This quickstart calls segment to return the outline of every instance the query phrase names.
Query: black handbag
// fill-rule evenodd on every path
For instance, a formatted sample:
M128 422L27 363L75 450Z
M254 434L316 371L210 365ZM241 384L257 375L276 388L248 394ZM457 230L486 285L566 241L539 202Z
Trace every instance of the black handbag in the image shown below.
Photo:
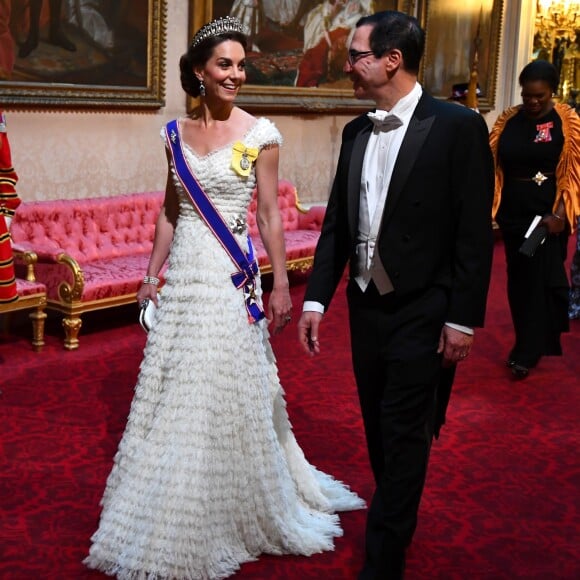
M548 234L548 229L544 226L537 226L532 232L524 241L520 248L519 247L519 252L528 257L532 257L535 253L540 245L544 243L546 238Z

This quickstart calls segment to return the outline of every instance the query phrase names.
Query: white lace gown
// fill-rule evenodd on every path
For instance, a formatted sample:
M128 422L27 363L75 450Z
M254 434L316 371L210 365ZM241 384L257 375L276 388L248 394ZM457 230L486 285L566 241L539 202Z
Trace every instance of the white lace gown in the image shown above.
M363 508L364 502L344 485L308 464L292 433L265 321L249 325L241 291L232 284L233 263L197 214L174 174L179 197L180 211L155 324L149 334L128 421L103 495L101 520L85 564L119 578L220 579L233 574L243 562L254 560L260 553L309 555L333 548L333 538L342 534L336 511ZM231 167L232 145L200 157L186 146L186 158L205 191L229 224L231 219L245 217L255 183L254 171L249 177L239 177ZM279 132L268 119L259 119L242 139L246 146L259 148L282 141ZM247 248L246 233L236 234L241 245Z

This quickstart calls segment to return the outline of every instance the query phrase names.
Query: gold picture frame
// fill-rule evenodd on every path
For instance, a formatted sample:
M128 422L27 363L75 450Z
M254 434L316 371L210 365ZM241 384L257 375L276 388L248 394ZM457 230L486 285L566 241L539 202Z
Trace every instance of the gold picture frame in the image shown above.
M41 107L46 108L101 108L114 109L125 108L158 109L164 105L166 23L167 0L121 0L105 3L99 12L93 3L71 3L62 6L60 14L56 16L49 13L50 2L42 2L42 12L34 25L26 0L13 0L8 3L0 3L0 18L9 21L8 33L12 38L12 47L3 44L3 53L10 58L0 59L0 101L4 107L19 108ZM34 31L36 42L30 42Z
M424 88L437 98L450 98L452 94L452 85L458 83L468 83L471 73L475 68L481 93L478 97L478 106L480 111L484 112L494 109L495 103L498 60L503 9L503 0L463 0L459 3L455 0L423 0L418 2L417 16L426 32L426 44L420 77Z
M297 14L286 14L293 20L286 22L272 20L272 14L264 14L260 2L254 2L260 13L253 22L258 22L255 27L263 26L250 41L247 62L247 81L236 100L238 104L249 111L272 112L350 113L368 110L370 103L354 99L350 79L339 73L346 57L345 33L337 33L337 48L336 68L331 72L326 72L322 81L316 86L296 86L300 63L305 57L303 24L308 15L306 8L311 7L307 1L297 2ZM231 14L241 16L231 10L243 3L235 0L190 0L190 38L205 23L215 17ZM359 0L360 7L372 6L373 10L396 9L410 13L414 3L410 0ZM280 9L289 3L270 2L274 9ZM353 9L352 18L346 20L351 23L369 11L357 15ZM357 3L350 2L351 8ZM314 8L322 5L318 2ZM190 99L190 108L194 101ZM253 18L246 13L246 17Z

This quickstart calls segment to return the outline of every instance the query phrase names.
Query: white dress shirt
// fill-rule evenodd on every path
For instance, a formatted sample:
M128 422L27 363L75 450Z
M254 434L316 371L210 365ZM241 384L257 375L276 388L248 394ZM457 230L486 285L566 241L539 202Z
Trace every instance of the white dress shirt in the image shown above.
M412 91L400 99L390 111L377 110L373 113L369 113L369 117L384 121L391 117L396 117L400 121L395 124L395 128L382 129L376 124L369 138L364 157L361 186L365 187L367 194L367 202L369 210L369 222L372 223L379 199L382 193L388 189L396 160L404 137L413 113L422 94L421 84L416 83Z
M362 291L365 291L372 278L380 294L385 294L393 290L393 286L379 258L374 256L391 178L399 150L411 118L422 93L421 87L417 82L411 92L400 99L390 111L378 110L367 115L375 123L366 148L361 175L359 217L359 224L356 249L357 261L353 268L355 275L354 279Z

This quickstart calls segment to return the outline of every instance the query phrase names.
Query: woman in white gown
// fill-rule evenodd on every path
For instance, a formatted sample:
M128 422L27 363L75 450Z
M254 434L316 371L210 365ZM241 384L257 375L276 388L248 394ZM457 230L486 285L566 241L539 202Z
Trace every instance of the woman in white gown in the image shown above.
M199 31L180 63L183 89L194 97L201 95L199 108L164 131L169 163L166 199L158 219L155 240L145 281L136 298L157 300L156 279L167 256L169 263L153 326L149 333L130 414L103 497L101 520L85 564L120 578L218 579L234 574L241 563L256 559L260 553L309 555L333 548L333 538L342 534L336 511L363 508L362 500L341 483L308 464L292 433L268 336L267 318L251 324L247 308L262 304L258 273L254 279L256 302L251 288L239 289L231 282L235 265L186 192L175 148L180 141L183 160L227 225L232 223L234 239L246 253L250 249L244 220L253 190L258 185L258 224L273 267L274 279L267 314L276 333L289 321L291 310L281 219L277 204L278 154L281 136L270 120L254 118L233 104L244 78L246 36L239 20L228 17L210 22Z

